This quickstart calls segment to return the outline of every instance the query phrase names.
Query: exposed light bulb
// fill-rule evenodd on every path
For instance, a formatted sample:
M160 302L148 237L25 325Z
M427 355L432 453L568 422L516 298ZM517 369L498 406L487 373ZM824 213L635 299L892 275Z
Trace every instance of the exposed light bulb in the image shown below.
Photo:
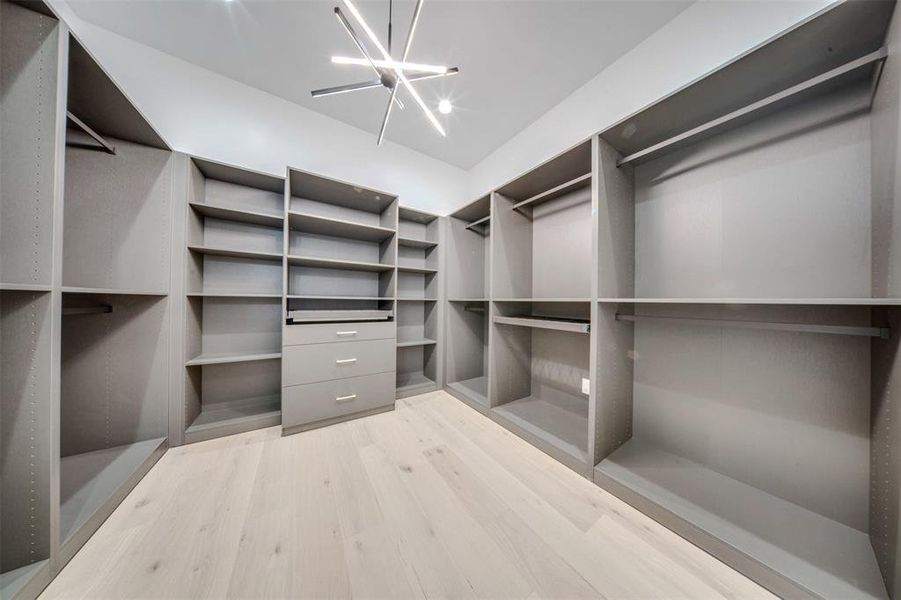
M451 114L453 107L450 101L446 99L443 99L439 102L438 109L441 114Z

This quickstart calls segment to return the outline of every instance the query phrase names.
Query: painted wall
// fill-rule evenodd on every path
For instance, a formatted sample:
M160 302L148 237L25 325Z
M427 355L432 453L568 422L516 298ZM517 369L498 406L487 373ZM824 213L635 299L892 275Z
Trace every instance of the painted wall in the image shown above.
M464 202L467 195L467 172L389 141L377 148L374 135L133 41L79 19L63 1L52 1L54 8L174 149L206 158L283 176L288 165L398 194L403 205L441 214Z
M712 70L829 5L833 0L766 0L744 1L700 0L573 93L470 170L468 200L472 200L518 176L541 162L587 138Z

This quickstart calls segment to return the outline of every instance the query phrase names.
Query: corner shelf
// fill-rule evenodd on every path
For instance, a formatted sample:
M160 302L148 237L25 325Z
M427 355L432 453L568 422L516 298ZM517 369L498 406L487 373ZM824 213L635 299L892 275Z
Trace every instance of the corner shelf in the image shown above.
M432 248L438 245L438 241L432 241L417 239L403 237L399 237L398 242L400 246L422 249L427 249Z
M410 273L427 274L436 274L439 269L420 267L398 265L396 269L400 272Z
M281 261L282 257L282 253L252 251L200 245L188 245L187 247L190 251L205 255L262 260L271 261Z

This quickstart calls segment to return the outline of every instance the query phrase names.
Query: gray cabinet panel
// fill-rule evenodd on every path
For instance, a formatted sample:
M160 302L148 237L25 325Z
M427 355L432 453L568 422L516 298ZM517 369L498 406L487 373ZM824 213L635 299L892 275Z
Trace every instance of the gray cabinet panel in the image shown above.
M282 421L283 427L288 428L393 405L395 378L392 372L383 373L288 387L283 389L283 408Z
M288 346L295 345L318 344L333 342L385 339L395 339L395 322L351 322L349 323L329 323L325 324L285 326L283 345Z
M286 347L283 356L285 361L284 386L297 385L391 371L395 369L396 361L394 340L370 340L355 342L319 344Z

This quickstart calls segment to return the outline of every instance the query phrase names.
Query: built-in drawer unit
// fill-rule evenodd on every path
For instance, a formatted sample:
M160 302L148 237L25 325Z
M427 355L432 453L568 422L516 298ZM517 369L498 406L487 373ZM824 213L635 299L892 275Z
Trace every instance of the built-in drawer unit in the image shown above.
M388 372L288 387L284 389L283 400L284 404L282 423L285 429L324 421L393 405L394 395L395 375L393 371Z
M287 346L313 344L320 344L334 342L345 342L395 338L396 327L394 322L351 322L347 323L331 323L300 325L291 325L284 328L283 344Z
M385 372L395 370L396 358L393 340L369 340L356 342L303 345L284 347L285 375L282 385L291 386Z

